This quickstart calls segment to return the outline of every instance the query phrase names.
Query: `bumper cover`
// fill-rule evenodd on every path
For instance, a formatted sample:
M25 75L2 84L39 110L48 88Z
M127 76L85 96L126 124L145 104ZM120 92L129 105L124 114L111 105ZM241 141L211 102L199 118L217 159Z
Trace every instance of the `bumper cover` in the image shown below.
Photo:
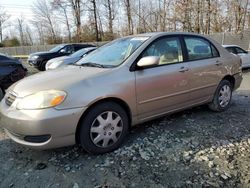
M76 128L81 116L85 109L81 108L70 109L64 110L59 110L52 108L48 109L36 110L18 110L11 106L6 105L4 99L3 99L0 105L1 120L1 124L4 129L11 139L18 143L26 146L33 147L39 149L47 149L73 145L75 144L75 134ZM25 138L33 136L38 137L42 135L49 135L48 139L44 140L44 142L28 142Z

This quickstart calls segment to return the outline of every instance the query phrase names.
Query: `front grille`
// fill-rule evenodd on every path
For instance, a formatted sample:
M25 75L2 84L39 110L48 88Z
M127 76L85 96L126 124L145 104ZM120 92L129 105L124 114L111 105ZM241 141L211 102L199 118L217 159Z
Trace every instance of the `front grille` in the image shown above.
M5 103L9 106L11 106L15 100L17 96L16 95L15 93L11 92L10 91L7 95L6 100L5 98Z

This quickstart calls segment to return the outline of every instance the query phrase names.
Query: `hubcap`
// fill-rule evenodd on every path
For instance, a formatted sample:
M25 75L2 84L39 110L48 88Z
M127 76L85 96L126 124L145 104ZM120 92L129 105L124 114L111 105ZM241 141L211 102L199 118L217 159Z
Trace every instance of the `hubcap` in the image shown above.
M123 123L121 117L116 112L110 111L106 111L108 112L105 112L96 117L91 126L90 132L90 136L92 141L96 146L104 148L108 147L112 145L117 142L123 130Z
M219 102L220 106L224 108L225 107L229 104L231 97L231 89L228 85L224 85L221 89L219 93Z

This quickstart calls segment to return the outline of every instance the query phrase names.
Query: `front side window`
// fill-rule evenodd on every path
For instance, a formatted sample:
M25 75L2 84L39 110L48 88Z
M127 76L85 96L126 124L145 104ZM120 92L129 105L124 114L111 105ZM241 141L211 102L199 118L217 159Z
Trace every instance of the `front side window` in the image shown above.
M63 48L65 46L63 45L59 45L57 46L56 46L50 50L48 51L53 52L57 52Z
M171 64L176 63L183 62L183 58L181 46L180 42L178 37L171 37L169 38L165 38L159 39L151 44L142 54L142 57L152 56L156 56L160 58L159 66L160 65L167 64Z
M74 49L72 45L68 45L64 47L60 50L60 51L64 53L69 53L70 54L74 52Z
M188 55L188 59L191 60L195 60L206 59L216 57L220 56L217 50L211 43L204 39L197 37L184 37L185 42L186 44Z
M123 63L125 59L126 59L140 46L150 37L127 37L125 38L118 39L103 46L97 49L77 62L76 65L90 64L98 64L102 66L103 67L114 67L119 65Z

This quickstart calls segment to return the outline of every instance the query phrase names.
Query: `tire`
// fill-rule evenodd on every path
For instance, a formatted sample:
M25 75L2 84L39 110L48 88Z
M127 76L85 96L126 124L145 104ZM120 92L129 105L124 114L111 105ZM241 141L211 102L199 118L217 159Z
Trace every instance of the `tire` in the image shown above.
M42 61L38 67L39 70L41 71L45 71L46 67L46 65L47 61Z
M118 148L122 143L124 139L128 132L129 123L127 114L121 106L113 102L104 102L106 103L101 103L93 107L86 115L82 120L80 125L79 134L79 141L81 146L88 152L94 154L101 154L105 153L110 152Z
M2 89L0 87L0 101L3 99L4 95L4 93Z
M232 96L233 86L231 82L227 80L222 80L217 88L215 93L214 96L213 101L209 104L209 108L212 110L216 112L220 112L224 111L228 109L231 103Z

